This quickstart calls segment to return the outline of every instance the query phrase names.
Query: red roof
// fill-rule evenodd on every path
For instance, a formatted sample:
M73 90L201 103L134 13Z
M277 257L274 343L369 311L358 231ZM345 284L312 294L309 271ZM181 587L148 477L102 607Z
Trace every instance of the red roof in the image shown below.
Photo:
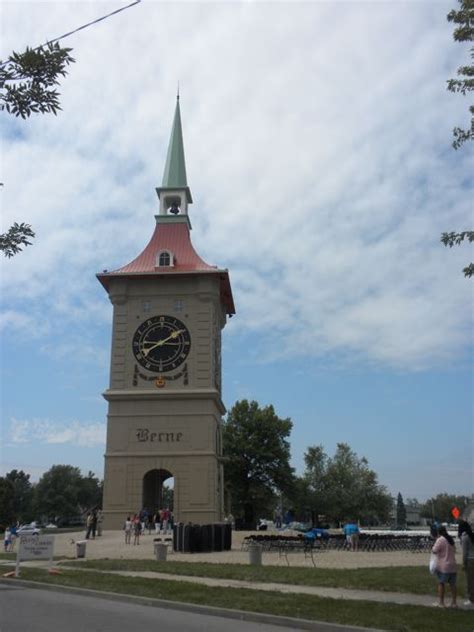
M109 279L115 276L125 277L134 276L142 277L150 275L159 276L182 273L208 273L219 274L221 282L221 298L226 306L228 314L235 314L235 309L227 270L222 270L203 261L195 251L191 242L188 223L180 222L178 223L157 223L152 238L141 254L128 264L114 271L106 271L96 276L108 292ZM173 256L173 266L156 266L158 254L163 251L169 251Z

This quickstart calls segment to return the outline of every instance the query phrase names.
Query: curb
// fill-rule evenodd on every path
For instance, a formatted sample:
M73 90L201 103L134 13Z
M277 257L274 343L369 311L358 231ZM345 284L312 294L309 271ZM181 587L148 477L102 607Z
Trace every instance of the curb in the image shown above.
M153 607L169 609L192 613L271 625L291 628L297 630L310 630L314 632L383 632L382 630L327 622L293 618L274 615L236 610L144 597L129 595L118 593L104 592L90 589L71 587L20 579L8 579L0 577L0 585L4 585L47 590L128 603Z

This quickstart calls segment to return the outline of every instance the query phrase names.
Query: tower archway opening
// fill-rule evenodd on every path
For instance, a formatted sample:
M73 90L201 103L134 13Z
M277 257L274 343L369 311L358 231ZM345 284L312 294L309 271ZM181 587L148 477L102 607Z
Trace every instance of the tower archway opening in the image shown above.
M174 490L174 478L172 473L167 470L161 469L154 469L147 471L143 478L142 506L150 513L154 513L168 505L164 504L170 499L169 486L169 482L171 479ZM172 499L174 494L170 494ZM166 485L163 484L167 481Z

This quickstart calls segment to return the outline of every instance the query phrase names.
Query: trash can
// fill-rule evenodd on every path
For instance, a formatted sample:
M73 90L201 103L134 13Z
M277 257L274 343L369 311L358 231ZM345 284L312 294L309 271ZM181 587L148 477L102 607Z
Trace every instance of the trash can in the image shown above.
M156 543L154 544L154 548L155 556L157 561L166 561L167 557L167 545L162 543Z
M77 541L76 544L76 557L79 558L85 558L86 554L86 541Z
M248 545L249 557L249 563L252 565L262 565L262 547L260 544L253 542Z

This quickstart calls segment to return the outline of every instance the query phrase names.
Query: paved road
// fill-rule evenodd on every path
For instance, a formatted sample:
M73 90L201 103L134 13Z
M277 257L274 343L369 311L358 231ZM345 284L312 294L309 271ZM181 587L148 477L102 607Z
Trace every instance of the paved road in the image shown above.
M136 604L74 594L12 585L0 584L0 632L51 632L52 630L70 632L127 632L139 630L154 630L158 628L172 632L294 632L295 627L284 627L202 614ZM329 632L337 629L332 626L315 624L311 629L320 632ZM339 631L354 629L340 626Z

